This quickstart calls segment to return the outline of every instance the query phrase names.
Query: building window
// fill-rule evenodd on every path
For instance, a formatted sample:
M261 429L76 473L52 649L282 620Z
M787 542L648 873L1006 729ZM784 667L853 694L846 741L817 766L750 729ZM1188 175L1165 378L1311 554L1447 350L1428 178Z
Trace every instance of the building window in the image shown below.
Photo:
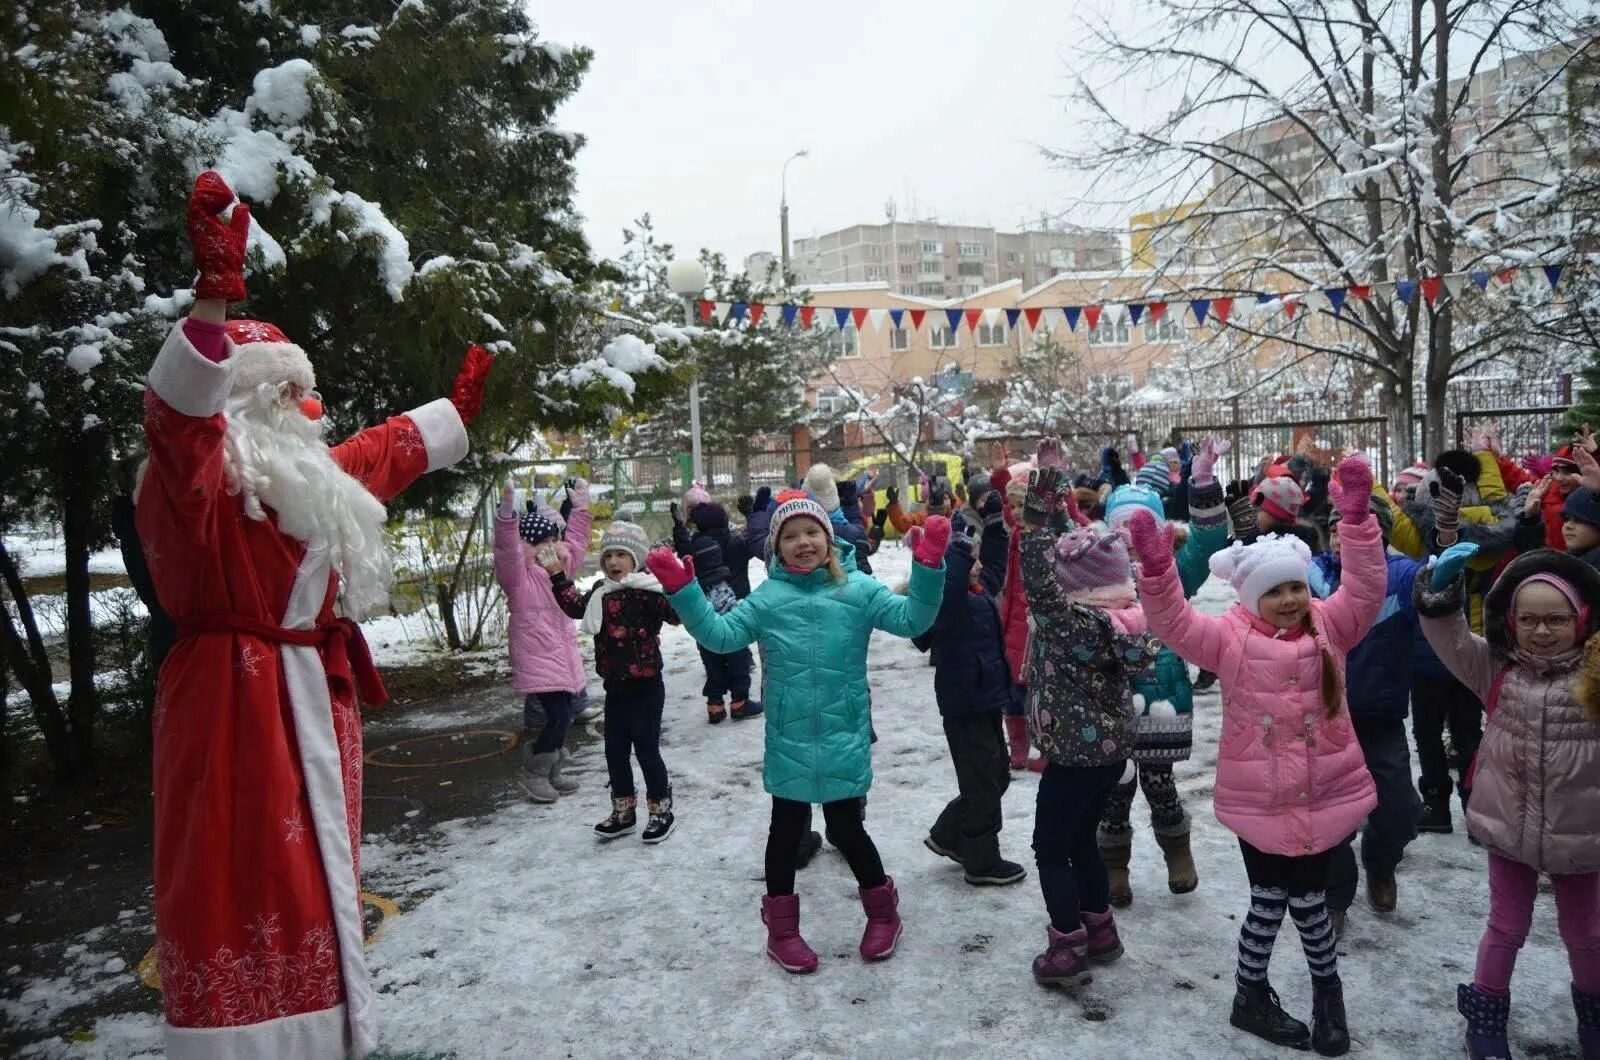
M958 275L982 277L984 273L984 265L980 262L960 262L957 266Z
M866 278L869 280L884 280L884 269L880 266L868 266L866 270Z
M818 391L816 405L818 412L833 415L843 414L850 411L850 401L841 388L826 388Z
M927 241L925 240L920 242L920 249L922 254L927 255L942 255L943 251L942 244L936 241Z
M943 283L939 283L919 282L916 286L916 296L925 297L944 298L945 291Z
M915 288L913 285L906 284L902 284L899 289L900 295L910 296L914 294Z
M1033 261L1036 266L1042 266L1049 263L1049 250L1036 250L1033 254Z
M1147 318L1144 328L1146 343L1171 343L1183 341L1186 330L1178 315L1174 313L1173 308L1169 306L1168 310L1162 315L1159 321L1151 323Z
M913 279L916 274L917 268L915 264L909 264L903 263L898 265L898 275L903 279Z
M1102 314L1098 327L1089 333L1090 346L1126 345L1130 343L1131 337L1130 326L1126 315L1106 312Z
M909 330L903 327L890 329L890 349L895 352L902 352L909 349Z
M919 267L923 275L944 276L944 264L942 259L922 260Z
M941 326L930 327L929 338L930 347L934 349L956 349L956 337L953 331L947 327Z
M916 248L915 244L909 243L899 243L897 246L897 252L899 256L913 256L916 252Z
M838 349L840 357L851 358L860 357L859 333L853 324L846 326L840 330L838 338Z
M878 245L870 244L866 246L865 255L866 257L873 260L881 260L882 254L882 248Z
M997 323L993 325L985 323L979 323L977 331L977 345L982 346L1002 346L1006 344L1006 328L1004 324Z
M986 257L987 248L982 242L960 242L958 245L958 252L960 257Z

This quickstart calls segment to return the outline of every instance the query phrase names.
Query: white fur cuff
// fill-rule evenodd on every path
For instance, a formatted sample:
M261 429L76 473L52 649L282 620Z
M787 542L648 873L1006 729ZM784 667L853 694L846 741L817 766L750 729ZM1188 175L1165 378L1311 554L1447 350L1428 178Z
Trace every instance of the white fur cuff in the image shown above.
M179 321L172 328L147 376L147 384L162 401L182 415L194 417L207 417L222 411L231 387L232 367L230 361L214 362L200 354L184 333L183 322Z
M449 399L441 398L406 413L422 436L428 456L428 472L451 466L463 459L469 451L469 441L465 426L457 410Z

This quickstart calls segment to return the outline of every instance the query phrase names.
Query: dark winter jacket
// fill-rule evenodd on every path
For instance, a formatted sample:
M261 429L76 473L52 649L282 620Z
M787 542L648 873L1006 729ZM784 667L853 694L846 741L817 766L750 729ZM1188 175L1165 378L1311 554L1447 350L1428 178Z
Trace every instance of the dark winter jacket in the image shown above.
M1162 645L1152 636L1118 633L1106 611L1072 602L1060 589L1052 559L1056 536L1044 530L1025 530L1021 546L1021 567L1032 627L1026 669L1028 727L1032 743L1054 764L1072 767L1098 766L1129 759L1135 746L1136 718L1130 684L1156 657Z
M594 637L595 668L604 683L662 676L663 664L660 648L660 628L663 623L677 625L679 621L668 600L662 593L630 588L611 592L604 597L604 622L600 633ZM563 573L552 577L552 588L558 603L566 614L575 619L583 619L591 595L601 589L601 581L582 595Z
M759 507L753 510L747 521L744 539L747 553L752 558L758 558L764 564L770 557L768 550L768 540L772 516L776 509L776 503L770 502L764 507Z
M681 521L673 523L673 549L681 556L694 556L697 577L703 589L708 591L721 581L726 581L740 600L750 593L748 565L751 560L762 561L763 557L759 549L752 553L747 535L730 532L726 510L714 501L696 506L690 518L691 526ZM720 574L703 566L707 562L723 568Z
M941 717L961 717L987 713L999 713L1010 704L1012 682L1001 629L999 608L994 593L981 584L976 593L968 585L974 559L972 548L963 538L954 538L945 554L946 582L939 613L930 630L912 641L919 649L932 651L935 665L934 690Z
M1383 607L1369 633L1348 653L1346 667L1347 700L1351 716L1404 718L1408 712L1419 627L1412 596L1416 573L1426 565L1414 560L1392 556L1387 558L1387 583ZM1318 599L1328 599L1339 587L1341 571L1339 557L1331 552L1315 556L1309 571L1309 587Z
M832 521L832 528L837 539L849 542L854 548L857 569L868 575L873 575L868 557L875 551L875 546L871 543L865 526L856 521L850 521L849 512L845 512L841 521ZM856 509L856 516L859 521L859 509Z

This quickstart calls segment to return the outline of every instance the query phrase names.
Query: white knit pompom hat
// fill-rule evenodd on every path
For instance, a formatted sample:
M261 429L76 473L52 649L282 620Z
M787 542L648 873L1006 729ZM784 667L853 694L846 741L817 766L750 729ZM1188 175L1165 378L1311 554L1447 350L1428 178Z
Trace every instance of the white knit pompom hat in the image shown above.
M1230 583L1236 591L1240 602L1251 614L1260 617L1259 604L1260 597L1281 583L1307 580L1312 555L1308 547L1297 537L1290 535L1270 534L1259 538L1248 546L1235 541L1230 547L1211 556L1209 562L1210 572Z
M805 476L804 487L822 506L826 512L831 513L840 507L838 490L832 469L828 465L819 463L811 466Z

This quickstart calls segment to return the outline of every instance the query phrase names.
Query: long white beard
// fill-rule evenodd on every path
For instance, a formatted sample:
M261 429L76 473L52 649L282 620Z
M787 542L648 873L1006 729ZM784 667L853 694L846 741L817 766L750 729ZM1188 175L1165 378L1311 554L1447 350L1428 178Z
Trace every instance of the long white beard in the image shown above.
M307 419L297 408L282 408L276 388L263 386L255 393L230 396L225 409L228 425L224 448L224 468L230 493L239 495L250 519L265 520L267 506L276 514L278 529L312 548L327 547L332 567L341 575L343 612L357 621L387 605L393 578L392 560L384 537L386 509L368 489L334 462L324 437L324 421Z

